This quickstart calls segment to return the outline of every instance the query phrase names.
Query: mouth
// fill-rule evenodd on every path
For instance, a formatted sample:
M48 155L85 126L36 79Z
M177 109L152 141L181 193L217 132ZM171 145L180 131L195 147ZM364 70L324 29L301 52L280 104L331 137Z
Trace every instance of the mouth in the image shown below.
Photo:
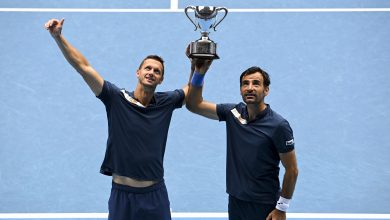
M151 77L146 77L146 80L149 82L155 82L155 79Z
M247 99L255 99L256 97L256 95L254 94L244 94L244 97Z

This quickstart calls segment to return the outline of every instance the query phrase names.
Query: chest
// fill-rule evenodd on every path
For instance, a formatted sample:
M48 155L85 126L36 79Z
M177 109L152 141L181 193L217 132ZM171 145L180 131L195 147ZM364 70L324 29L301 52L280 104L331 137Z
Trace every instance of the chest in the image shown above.
M276 149L273 139L273 135L275 130L275 126L267 120L258 120L250 122L244 123L236 118L234 117L228 117L226 122L227 138L229 147L238 151L243 152L246 154L261 154L265 153L274 152Z

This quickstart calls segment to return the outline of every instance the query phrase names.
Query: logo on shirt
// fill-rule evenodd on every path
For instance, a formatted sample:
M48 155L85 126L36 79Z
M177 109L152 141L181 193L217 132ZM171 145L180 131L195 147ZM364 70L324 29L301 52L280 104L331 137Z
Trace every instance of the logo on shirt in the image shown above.
M235 108L231 110L232 114L236 117L241 124L247 124L247 120L243 118L242 118L241 114L238 112L236 108Z
M286 146L290 146L294 145L294 139L290 139L292 140L286 141Z
M130 96L124 91L126 90L120 90L124 96L126 100L133 104L134 104L141 107L146 107L143 105L139 102Z

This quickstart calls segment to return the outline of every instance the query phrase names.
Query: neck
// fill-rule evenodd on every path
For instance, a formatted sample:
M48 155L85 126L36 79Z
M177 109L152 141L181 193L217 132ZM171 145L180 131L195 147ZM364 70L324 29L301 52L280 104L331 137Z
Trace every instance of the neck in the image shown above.
M145 106L145 107L149 105L154 95L155 88L147 88L139 84L137 84L137 86L134 92L134 96L141 104Z
M258 115L267 108L267 105L263 102L259 104L248 104L247 107L249 119L249 121L254 120L257 116Z

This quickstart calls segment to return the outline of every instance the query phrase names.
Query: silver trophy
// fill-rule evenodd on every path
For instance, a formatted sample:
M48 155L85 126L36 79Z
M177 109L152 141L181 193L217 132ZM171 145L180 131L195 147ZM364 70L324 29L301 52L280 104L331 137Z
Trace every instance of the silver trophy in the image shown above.
M201 38L198 40L190 42L189 55L190 58L211 59L219 59L219 57L216 53L216 43L209 39L210 28L211 29L217 30L215 28L219 25L226 16L228 12L227 8L223 7L205 6L187 6L185 9L185 14L189 19L195 26L195 32L198 28L201 33ZM189 16L188 12L191 8L195 13L195 18L196 22ZM218 22L217 16L220 11L225 11L223 16Z

